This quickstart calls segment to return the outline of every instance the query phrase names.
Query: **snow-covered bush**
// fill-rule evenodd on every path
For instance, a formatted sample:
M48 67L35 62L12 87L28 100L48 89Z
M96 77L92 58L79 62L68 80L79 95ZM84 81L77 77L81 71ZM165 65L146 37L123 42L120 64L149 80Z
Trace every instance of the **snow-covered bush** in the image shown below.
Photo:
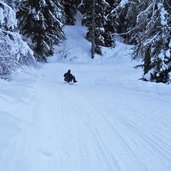
M12 9L11 7L10 7L5 3L1 1L0 2L0 74L1 76L12 73L15 70L22 65L27 65L31 63L35 63L35 62L32 51L28 46L22 39L21 35L15 31L17 26L17 22L15 17L15 13Z

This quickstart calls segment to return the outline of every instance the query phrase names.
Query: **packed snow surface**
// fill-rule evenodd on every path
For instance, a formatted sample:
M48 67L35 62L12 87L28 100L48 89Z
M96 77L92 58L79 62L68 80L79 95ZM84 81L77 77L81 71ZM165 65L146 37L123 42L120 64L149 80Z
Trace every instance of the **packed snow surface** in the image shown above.
M162 84L149 83L138 80L141 76L141 71L133 68L137 64L131 61L131 57L132 47L124 44L118 38L115 49L103 48L103 57L97 56L92 60L89 53L90 43L85 40L86 29L78 24L75 26L67 26L65 29L67 40L61 46L56 48L55 54L49 61L49 63L42 65L38 68L29 68L24 71L15 73L10 80L0 80L0 171L171 171L171 86ZM70 85L63 81L63 75L69 68L76 77L78 83ZM60 60L64 55L67 59Z

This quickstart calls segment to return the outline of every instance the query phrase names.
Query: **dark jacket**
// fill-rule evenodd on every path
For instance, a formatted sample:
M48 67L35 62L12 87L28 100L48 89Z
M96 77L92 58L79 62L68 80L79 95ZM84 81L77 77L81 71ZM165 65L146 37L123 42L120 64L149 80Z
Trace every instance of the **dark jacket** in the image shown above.
M64 74L64 79L66 82L70 82L75 80L75 77L72 75L70 70L68 70L68 72Z

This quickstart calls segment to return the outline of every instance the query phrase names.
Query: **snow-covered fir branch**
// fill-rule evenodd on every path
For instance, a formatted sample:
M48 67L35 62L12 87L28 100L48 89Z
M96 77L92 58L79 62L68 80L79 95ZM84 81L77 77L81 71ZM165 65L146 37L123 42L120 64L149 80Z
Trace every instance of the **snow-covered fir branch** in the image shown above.
M23 65L27 65L30 64L35 63L32 50L29 48L26 42L24 42L21 36L18 32L14 31L15 30L17 26L17 22L16 18L15 13L10 6L9 6L5 3L1 1L0 2L0 49L0 75L3 76L11 73Z

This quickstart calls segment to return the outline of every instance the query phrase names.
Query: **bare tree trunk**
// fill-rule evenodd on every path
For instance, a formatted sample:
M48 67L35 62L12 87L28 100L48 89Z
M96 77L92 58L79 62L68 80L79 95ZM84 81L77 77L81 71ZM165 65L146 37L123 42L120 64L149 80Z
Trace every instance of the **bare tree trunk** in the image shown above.
M93 9L92 13L93 11L92 15L92 19L93 17L92 22L92 41L91 54L91 58L94 58L95 52L95 45L96 47L95 42L95 1L97 0L93 0Z
M150 55L151 51L149 46L145 53L144 64L144 74L145 74L149 71L151 62L151 53Z

